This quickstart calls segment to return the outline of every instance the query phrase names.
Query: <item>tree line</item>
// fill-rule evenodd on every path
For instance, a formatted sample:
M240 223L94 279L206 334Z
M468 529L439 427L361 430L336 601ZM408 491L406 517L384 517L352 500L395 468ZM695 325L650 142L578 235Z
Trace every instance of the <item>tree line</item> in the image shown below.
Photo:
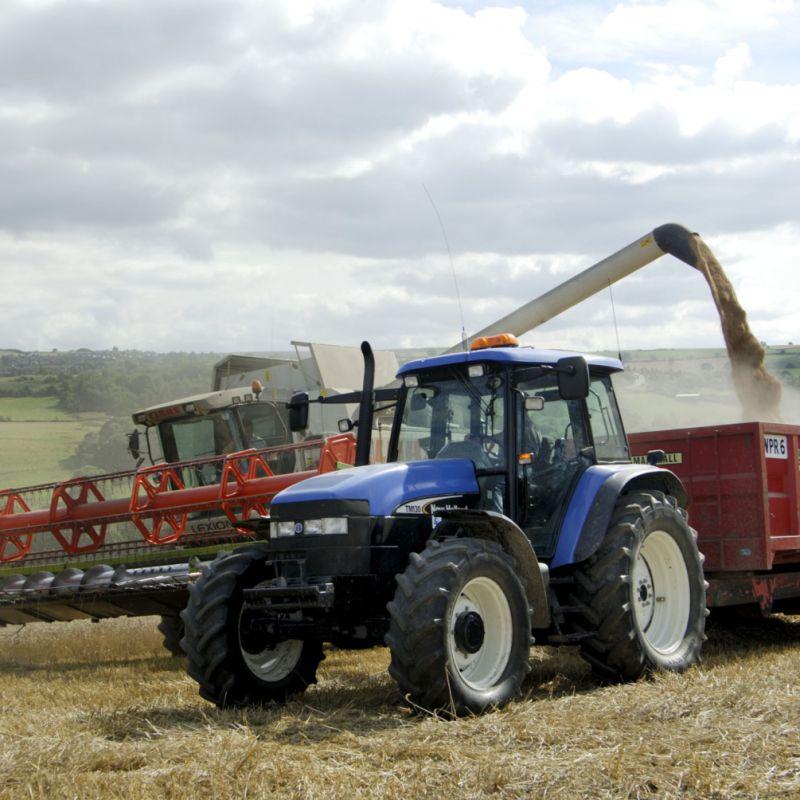
M126 416L143 407L211 390L211 369L220 356L213 354L174 353L121 357L96 369L58 371L50 374L24 375L4 379L0 384L0 397L56 396L60 409L70 412L100 412L115 416Z

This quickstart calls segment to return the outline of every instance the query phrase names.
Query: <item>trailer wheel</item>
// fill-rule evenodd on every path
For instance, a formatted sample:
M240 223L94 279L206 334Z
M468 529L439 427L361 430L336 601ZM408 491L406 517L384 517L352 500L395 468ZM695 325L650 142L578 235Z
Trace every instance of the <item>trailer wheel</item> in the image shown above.
M413 705L454 715L482 712L490 707L500 707L518 694L523 680L529 669L528 658L531 641L531 610L513 559L497 543L467 538L430 542L421 554L412 554L407 569L398 577L395 597L388 605L390 625L386 640L391 652L390 674Z
M157 627L163 638L162 643L163 647L172 655L177 657L185 655L180 645L184 634L183 622L178 615L162 615L161 620Z
M598 676L606 680L635 680L647 671L660 670L682 671L698 663L702 644L705 639L706 587L696 533L687 523L686 515L674 498L654 490L625 494L619 499L608 532L598 551L589 559L576 567L577 604L584 609L583 633L590 633L581 643L581 652Z
M269 551L260 545L251 545L218 556L207 568L199 580L189 588L190 600L181 615L186 630L181 645L188 658L188 673L199 683L199 695L222 708L285 702L289 696L300 693L316 680L316 669L323 658L322 645L318 639L291 640L257 644L243 641L241 634L243 590L264 580L263 563Z

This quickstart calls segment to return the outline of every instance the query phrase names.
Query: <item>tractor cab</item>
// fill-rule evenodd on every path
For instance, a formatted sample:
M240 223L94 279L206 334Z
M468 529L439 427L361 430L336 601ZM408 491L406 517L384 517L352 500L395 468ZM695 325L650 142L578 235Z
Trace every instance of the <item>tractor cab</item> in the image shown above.
M552 556L566 501L581 475L590 465L631 460L610 376L623 367L615 359L593 358L588 363L582 356L518 347L515 338L504 335L476 340L469 353L450 354L405 365L400 372L403 382L389 454L389 461L467 459L473 463L480 494L460 499L472 507L500 513L514 520L533 543L539 558Z

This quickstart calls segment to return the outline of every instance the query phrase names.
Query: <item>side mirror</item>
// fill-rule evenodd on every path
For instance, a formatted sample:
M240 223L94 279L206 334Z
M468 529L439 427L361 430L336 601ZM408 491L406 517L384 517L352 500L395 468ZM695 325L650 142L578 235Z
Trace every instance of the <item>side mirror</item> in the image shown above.
M545 406L545 401L543 397L537 395L533 396L525 396L525 411L542 411Z
M128 450L134 460L138 460L141 456L140 435L138 429L126 435L128 436Z
M657 450L651 450L647 452L647 462L649 465L656 466L666 461L666 451L659 449Z
M289 412L289 427L292 432L301 432L307 429L308 425L309 407L309 397L308 393L303 392L293 395L290 401L287 405Z
M562 358L558 360L555 367L557 374L559 393L563 400L578 400L588 398L590 381L588 365L584 356L573 356Z
M343 434L352 431L356 427L356 423L352 420L348 418L345 418L338 420L337 425L339 432Z

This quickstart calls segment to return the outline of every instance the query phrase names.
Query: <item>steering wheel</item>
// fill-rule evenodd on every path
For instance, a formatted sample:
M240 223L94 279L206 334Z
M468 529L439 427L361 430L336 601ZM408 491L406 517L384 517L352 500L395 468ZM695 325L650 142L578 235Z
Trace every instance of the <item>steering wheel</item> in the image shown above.
M496 436L492 436L485 434L479 434L471 437L475 441L480 445L484 454L495 463L499 463L502 459L503 446Z

